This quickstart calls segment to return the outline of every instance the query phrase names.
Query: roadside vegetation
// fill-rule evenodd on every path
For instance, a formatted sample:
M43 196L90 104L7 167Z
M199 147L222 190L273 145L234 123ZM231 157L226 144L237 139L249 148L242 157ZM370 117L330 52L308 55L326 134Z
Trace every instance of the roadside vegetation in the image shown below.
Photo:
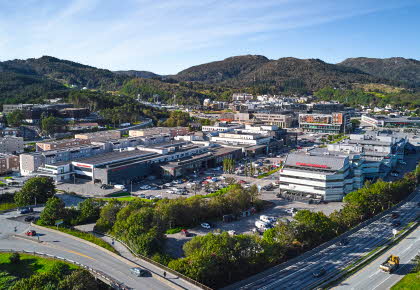
M392 287L391 286L391 290L403 290L420 289L420 255L417 255L414 259L414 263L415 263L414 267L411 272L411 273L407 274L405 277Z
M295 216L293 221L288 223L280 221L275 227L264 232L263 236L243 234L232 236L224 232L213 233L194 237L183 246L184 258L172 259L165 251L166 234L176 233L182 229L198 226L200 223L221 220L223 215L231 214L236 215L253 207L258 211L265 205L260 199L256 185L246 189L235 183L221 190L214 196L195 196L187 198L166 199L149 202L136 198L130 201L124 201L119 198L112 198L106 201L93 199L88 199L79 204L77 208L65 208L62 201L54 197L49 199L39 221L40 224L53 227L56 220L63 219L65 227L96 221L95 230L112 235L127 244L135 253L147 256L177 271L211 287L218 288L230 284L297 256L341 234L396 204L410 194L420 180L420 166L415 171L407 174L399 180L392 182L378 181L374 183L367 182L364 187L345 196L343 207L328 216L321 212L312 212L308 210L301 210ZM63 227L63 231L88 240L91 238ZM107 249L108 244L102 244L98 241L90 240Z
M107 285L96 279L86 270L82 269L75 265L52 259L25 254L13 253L0 253L0 289L20 290L33 289L55 289L66 290L70 289L79 290L111 289Z

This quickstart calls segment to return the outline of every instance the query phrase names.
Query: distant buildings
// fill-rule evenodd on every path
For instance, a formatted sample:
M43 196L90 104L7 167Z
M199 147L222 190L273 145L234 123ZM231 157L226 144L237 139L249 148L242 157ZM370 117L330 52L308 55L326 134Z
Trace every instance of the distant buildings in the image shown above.
M77 134L75 136L76 139L87 139L99 141L104 141L113 139L117 139L121 138L121 132L117 130L109 130L107 131L101 131L89 133L85 133Z
M420 128L420 117L391 116L379 115L362 115L361 120L361 126L365 126L375 128Z
M344 133L349 133L351 128L350 115L345 112L336 112L338 113L324 114L313 113L309 114L299 114L299 127L304 131L310 132L327 133L335 134Z
M252 94L242 93L234 93L232 96L232 100L235 101L242 101L253 100L253 98L254 98Z
M15 155L7 154L0 154L0 175L7 174L14 171L19 171L19 157Z
M178 136L180 135L184 135L188 134L190 128L186 127L153 127L151 128L141 129L129 130L129 136L132 137L137 137L150 136L162 134L166 134L172 137Z
M0 153L15 153L13 154L24 152L24 142L22 137L6 136L1 138L0 139Z
M206 126L202 126L201 131L204 132L219 132L221 133L226 132L230 132L234 130L235 129L239 129L245 127L241 124L235 123L222 122L218 122L213 125Z
M334 144L328 144L326 148L317 148L304 152L289 154L285 162L285 166L280 173L280 188L282 192L310 198L328 200L326 201L341 200L348 193L362 187L366 179L374 180L378 178L384 178L394 170L403 159L405 150L409 144L407 137L396 134L386 134L375 132L369 132L365 134L351 134L350 138Z
M41 142L37 142L36 145L36 151L45 151L62 149L66 148L79 146L82 145L87 145L91 143L90 139L65 139L61 140L51 141Z
M293 124L294 120L294 118L293 114L286 113L282 114L276 113L254 113L254 118L264 123L271 125L275 125L281 128L291 128Z

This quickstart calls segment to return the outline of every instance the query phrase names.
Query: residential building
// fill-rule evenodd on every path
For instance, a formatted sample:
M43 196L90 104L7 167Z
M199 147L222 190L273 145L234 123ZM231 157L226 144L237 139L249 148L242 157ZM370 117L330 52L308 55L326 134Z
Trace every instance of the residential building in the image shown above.
M101 131L89 133L85 133L77 134L75 136L76 139L88 139L98 141L105 141L110 140L117 139L121 138L121 132L118 130L108 130L106 131Z
M24 152L24 142L22 137L6 136L1 138L0 139L0 153L19 153Z
M326 133L337 134L342 133L346 133L350 132L351 127L350 116L347 112L340 112L339 113L323 114L311 113L313 114L299 114L299 127L304 131L311 132Z
M265 123L271 125L275 125L281 128L291 128L295 119L293 115L294 114L290 114L266 113L253 113L254 117L257 121Z
M45 151L62 149L67 148L74 147L82 145L86 145L91 144L91 140L89 139L64 139L62 140L49 141L41 142L37 142L36 145L36 151Z
M253 100L253 95L244 93L234 93L232 96L232 100L235 101L246 101Z
M188 134L190 128L186 127L153 127L151 128L141 129L129 130L129 136L132 137L137 137L152 136L156 135L165 134L169 135L172 137L178 136L180 135L184 135Z
M15 155L7 154L0 154L0 175L7 174L14 171L19 171L19 157Z

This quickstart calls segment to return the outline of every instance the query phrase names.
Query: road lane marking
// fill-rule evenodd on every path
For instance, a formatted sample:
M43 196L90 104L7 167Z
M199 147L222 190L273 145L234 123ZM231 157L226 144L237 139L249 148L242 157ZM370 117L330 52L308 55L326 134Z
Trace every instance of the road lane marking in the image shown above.
M409 250L413 245L412 243L409 247L408 247L403 251L400 253L402 254Z
M97 260L91 257L75 251L70 250L66 250L62 249L65 251L71 253L87 258L94 260Z
M377 271L373 273L373 274L368 277L370 278L372 277L381 271L379 270L377 270Z
M56 248L56 249L64 251L81 256L89 259L94 260L96 261L97 260L91 257L76 251L70 250L63 247L62 246L54 245L48 242L44 242L44 245L48 246L52 248Z

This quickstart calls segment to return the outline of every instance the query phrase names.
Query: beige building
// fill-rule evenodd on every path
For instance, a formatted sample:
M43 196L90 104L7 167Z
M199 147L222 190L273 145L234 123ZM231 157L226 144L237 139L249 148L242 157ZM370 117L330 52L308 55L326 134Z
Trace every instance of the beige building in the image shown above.
M292 127L293 123L293 115L289 114L282 114L262 113L254 113L254 118L264 123L271 125L275 125L281 128L288 128Z
M76 139L87 139L99 141L105 141L110 140L117 139L121 138L121 132L117 130L111 130L107 131L101 131L89 133L77 134L75 136Z
M189 133L189 128L187 127L154 127L152 128L141 129L135 130L129 130L129 136L132 137L140 137L157 135L166 134L170 135L172 137L185 135Z
M54 150L73 147L82 145L91 144L91 140L89 139L63 139L65 140L61 140L46 142L40 142L36 143L36 151L45 151Z
M22 137L21 137L5 136L7 137L0 138L0 153L19 153L24 152L24 142Z
M15 155L7 154L0 154L0 175L6 174L11 172L14 171L19 171L19 157Z

